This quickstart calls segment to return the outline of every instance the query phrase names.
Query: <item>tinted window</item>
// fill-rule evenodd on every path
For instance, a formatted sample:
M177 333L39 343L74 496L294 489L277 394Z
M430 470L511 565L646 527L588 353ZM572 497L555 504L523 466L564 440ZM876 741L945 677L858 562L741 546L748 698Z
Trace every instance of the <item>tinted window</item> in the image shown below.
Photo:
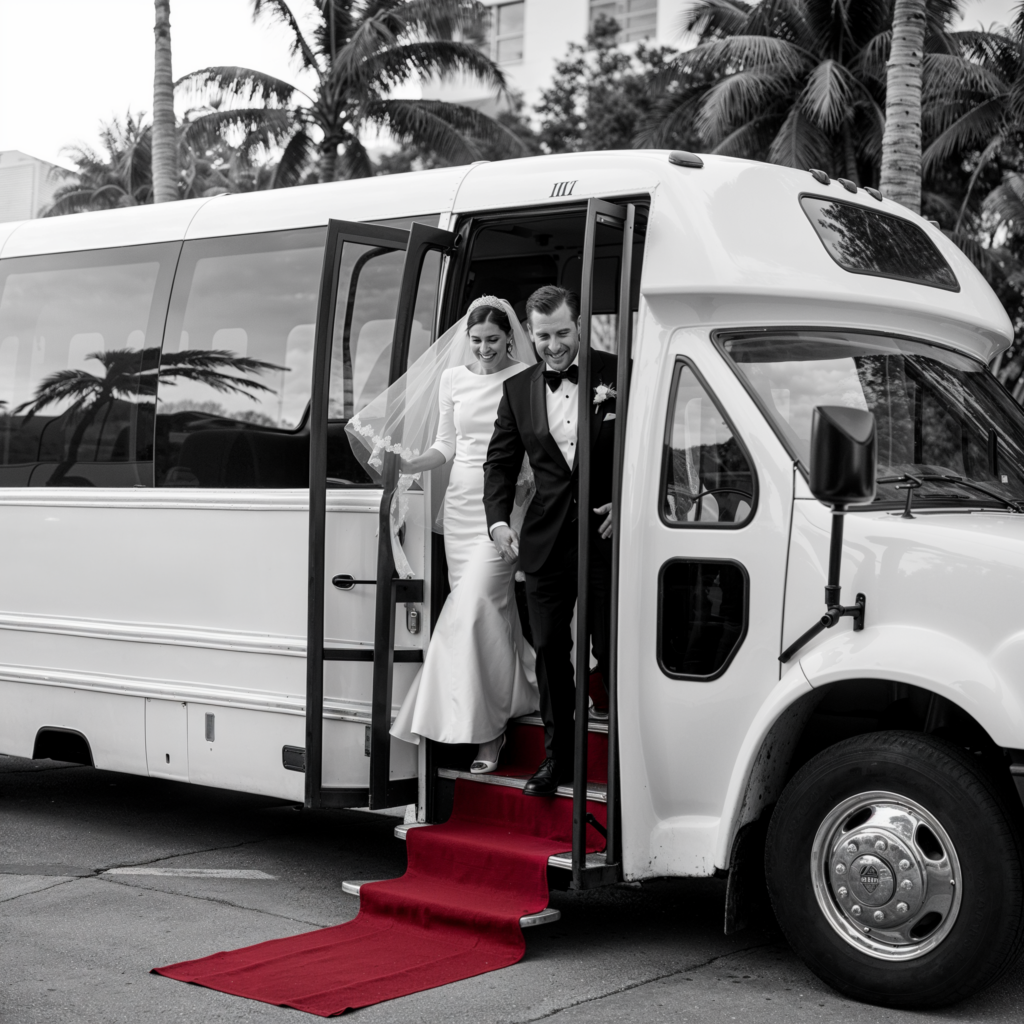
M858 205L804 195L801 205L830 256L842 267L851 272L899 279L949 290L959 291L959 285L950 267L924 231L907 219L882 213Z
M879 478L910 476L920 483L912 502L1000 504L1000 499L1024 503L1024 412L982 363L957 352L922 342L861 332L780 331L727 337L723 345L794 456L806 467L809 461L813 409L819 405L844 405L873 412L876 424ZM878 486L877 501L904 501L906 493L895 480Z
M746 571L737 563L724 560L673 560L662 567L659 584L658 658L663 671L674 676L710 680L723 672L742 642L747 628L748 584Z
M152 414L160 336L178 244L0 260L0 486L128 486L152 483Z
M663 521L672 526L701 525L740 525L750 517L754 503L754 476L748 459L719 407L689 364L678 362L669 407L664 454L663 482L661 492L661 513Z
M388 387L393 335L405 260L404 251L346 241L340 260L328 406L328 432L327 473L329 486L366 486L371 480L353 454L343 425ZM440 266L440 253L431 250L423 261L414 308L407 366L424 354L432 339Z
M312 229L185 242L175 281L161 361L156 437L157 484L180 486L303 486L308 449L303 453L301 441L287 443L301 423L309 400L315 312L326 229ZM249 432L269 435L265 440L274 451L257 466Z

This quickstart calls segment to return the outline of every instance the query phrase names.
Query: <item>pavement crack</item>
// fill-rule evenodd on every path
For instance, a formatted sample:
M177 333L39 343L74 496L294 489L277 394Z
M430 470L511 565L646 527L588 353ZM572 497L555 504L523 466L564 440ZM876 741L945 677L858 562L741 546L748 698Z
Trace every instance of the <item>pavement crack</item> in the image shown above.
M0 903L6 904L25 897L51 891L57 888L79 880L79 877L67 877L50 885L45 886L39 889L33 889L29 891L12 896L0 899Z
M549 1019L565 1011L623 993L635 990L647 985L675 976L701 970L721 960L770 946L772 944L767 942L744 947L711 957L703 961L620 986L612 990L576 1000L537 1016L523 1019L516 1024L533 1024L538 1021Z
M241 848L245 846L252 845L265 841L264 837L239 842L166 854L148 860L109 864L103 867L93 869L96 876L116 868L131 867L142 867L154 865L181 857Z
M331 927L322 923L295 917L260 908L237 903L233 901L218 897L184 892L172 891L142 884L136 881L128 881L129 876L110 876L100 879L109 883L174 897L180 897L213 903L219 905L289 921L308 926L315 929Z

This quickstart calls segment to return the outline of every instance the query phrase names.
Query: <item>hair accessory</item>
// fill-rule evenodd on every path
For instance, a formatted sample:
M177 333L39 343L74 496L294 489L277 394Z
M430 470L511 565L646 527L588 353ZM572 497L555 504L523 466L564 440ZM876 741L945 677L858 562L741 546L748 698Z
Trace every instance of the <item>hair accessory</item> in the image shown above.
M470 312L476 308L482 306L488 306L493 308L502 309L507 304L504 300L492 295L484 295L479 297L471 302L467 312Z

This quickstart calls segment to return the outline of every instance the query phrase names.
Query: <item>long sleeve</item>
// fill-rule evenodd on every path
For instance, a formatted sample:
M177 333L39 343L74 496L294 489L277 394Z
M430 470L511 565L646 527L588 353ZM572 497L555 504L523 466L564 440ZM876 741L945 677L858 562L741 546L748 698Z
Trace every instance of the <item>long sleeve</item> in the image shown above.
M436 438L430 449L439 451L444 457L446 462L450 462L454 457L456 450L456 429L454 417L454 405L452 387L452 370L448 369L441 376L439 383L439 420Z
M515 499L517 481L522 466L525 449L508 397L508 387L506 383L499 405L495 425L484 466L484 504L489 532L495 524L510 522Z

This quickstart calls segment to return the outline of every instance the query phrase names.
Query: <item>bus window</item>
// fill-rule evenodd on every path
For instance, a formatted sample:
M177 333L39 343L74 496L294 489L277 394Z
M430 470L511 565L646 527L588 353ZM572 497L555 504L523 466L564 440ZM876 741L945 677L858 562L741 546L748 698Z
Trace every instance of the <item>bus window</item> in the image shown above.
M311 229L189 241L184 244L173 291L161 359L156 428L156 479L159 486L215 487L306 486L309 441L298 435L309 401L315 312L326 229Z
M670 526L740 526L749 519L754 506L755 478L747 456L722 412L692 368L683 361L678 361L670 401L664 452L660 510L663 522Z
M166 244L0 260L0 486L85 486L124 487L151 483L153 375L178 244Z
M660 667L668 676L708 681L721 675L742 643L747 631L749 583L746 571L739 563L728 560L693 559L672 559L660 571L657 651Z

